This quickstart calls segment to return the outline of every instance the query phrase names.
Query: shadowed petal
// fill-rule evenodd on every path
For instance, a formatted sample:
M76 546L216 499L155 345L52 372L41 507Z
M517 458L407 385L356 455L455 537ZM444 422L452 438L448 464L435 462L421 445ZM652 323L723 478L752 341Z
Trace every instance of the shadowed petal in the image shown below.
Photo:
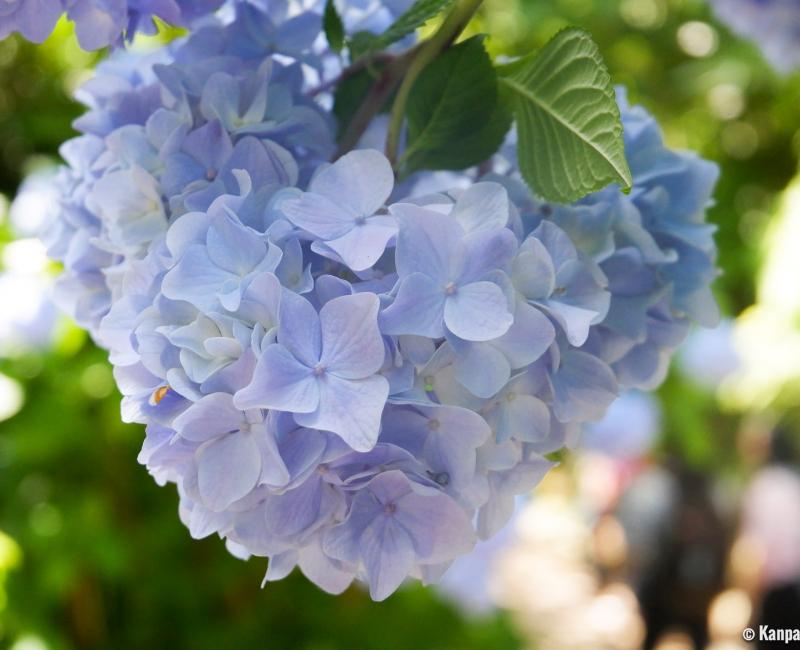
M198 472L198 488L204 503L212 510L221 511L248 494L257 484L261 469L261 456L255 438L250 434L235 433L216 440L201 448L198 452L197 462Z
M555 288L555 269L551 258L543 244L534 237L530 237L521 246L518 254L513 263L513 279L515 287L528 299L545 299L550 296Z
M278 343L268 346L259 359L255 369L252 382L246 387L236 393L233 400L236 406L243 409L256 408L274 409L296 413L311 413L319 406L319 392L318 383L311 369L298 362L286 348Z
M412 540L418 559L426 563L434 563L448 561L459 555L469 552L475 544L476 538L467 514L453 499L443 493L432 495L423 495L412 492L399 500L396 516L397 522L407 531Z
M202 442L238 430L244 420L244 414L234 406L232 396L225 393L214 393L205 396L195 403L174 420L173 427L183 438L197 442Z
M514 395L513 399L508 400L493 412L496 417L492 423L497 434L497 441L502 442L511 438L524 442L538 442L545 439L549 435L550 429L550 411L544 402L531 395Z
M362 557L370 586L370 596L376 601L383 601L400 586L411 570L414 564L415 556L413 544L407 532L390 517L380 516L363 533L360 543Z
M393 335L401 335L405 334L423 336L436 339L444 336L443 320L446 296L442 287L429 277L420 273L412 273L401 282L395 301L380 314L380 328L383 333Z
M612 371L604 362L589 354L574 350L566 353L562 359L562 364L557 373L550 378L554 395L553 408L557 418L562 422L596 420L603 416L607 408L618 395L617 381Z
M297 197L285 199L278 204L278 210L290 221L296 226L324 240L336 239L343 236L355 227L358 215L340 203L320 194L310 193L305 193Z
M478 397L489 398L499 392L508 382L511 376L512 368L506 356L492 344L475 342L463 342L457 349L457 356L454 363L457 380L474 395Z
M279 314L279 326L278 339L298 360L310 367L314 367L320 360L322 347L322 341L319 317L316 311L309 301L291 291L283 291Z

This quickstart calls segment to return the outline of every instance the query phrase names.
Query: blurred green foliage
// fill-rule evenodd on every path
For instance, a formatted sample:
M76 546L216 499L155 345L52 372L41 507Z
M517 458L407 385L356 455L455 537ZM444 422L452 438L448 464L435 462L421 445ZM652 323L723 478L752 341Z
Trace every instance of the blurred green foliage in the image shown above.
M83 333L72 329L57 351L46 357L31 355L0 363L0 372L25 381L27 405L16 417L0 425L0 528L21 547L21 558L11 558L0 537L0 580L4 564L12 559L19 565L7 575L8 602L0 604L0 647L8 647L14 639L33 634L53 650L73 648L182 648L216 650L223 648L261 648L323 650L346 648L379 650L516 648L517 643L509 627L499 618L480 623L467 622L429 590L411 587L384 604L373 604L365 592L355 587L339 598L326 595L298 575L260 590L266 562L257 558L245 563L230 556L219 539L192 540L177 517L177 497L172 486L160 489L135 461L141 438L141 428L120 423L117 392L102 353L88 344Z
M135 461L143 433L139 427L122 425L111 372L102 355L80 331L71 328L53 352L0 359L0 371L23 384L26 404L17 416L0 424L0 645L25 650L88 648L160 648L425 649L517 648L521 645L504 617L469 622L440 600L434 591L414 586L377 605L356 587L340 597L328 597L297 575L263 590L258 588L266 563L255 559L245 563L231 557L218 539L192 540L178 519L174 488L159 488ZM694 149L720 163L722 174L711 220L719 226L720 265L724 270L717 292L724 310L733 317L753 302L760 238L778 193L795 173L800 142L800 75L782 79L770 70L753 47L734 38L710 19L708 7L701 0L486 0L486 10L474 30L491 33L489 45L494 54L512 56L542 45L561 27L573 23L592 31L617 83L627 85L632 102L643 104L660 119L670 145ZM26 171L44 157L56 158L58 145L71 135L70 121L82 111L68 96L98 58L80 51L63 23L52 38L38 48L14 38L0 42L0 192L11 197ZM712 398L674 372L662 390L666 426L661 452L702 468L735 468L738 461L731 440L734 416L720 413ZM10 237L7 224L0 223L0 245Z

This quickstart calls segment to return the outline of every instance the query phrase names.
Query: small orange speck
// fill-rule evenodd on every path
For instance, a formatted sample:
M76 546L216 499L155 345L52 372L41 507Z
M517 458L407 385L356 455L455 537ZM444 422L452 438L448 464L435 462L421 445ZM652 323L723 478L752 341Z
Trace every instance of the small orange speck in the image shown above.
M154 405L158 405L164 398L170 389L170 385L164 385L155 390L151 398Z

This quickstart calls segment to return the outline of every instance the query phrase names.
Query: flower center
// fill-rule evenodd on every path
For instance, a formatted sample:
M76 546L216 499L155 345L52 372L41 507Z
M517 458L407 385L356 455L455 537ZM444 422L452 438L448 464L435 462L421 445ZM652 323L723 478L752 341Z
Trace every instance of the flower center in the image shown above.
M365 225L365 224L367 220L367 216L363 215L359 215L361 216L356 217L355 222L356 225L361 226Z
M170 389L170 385L165 385L156 389L153 393L151 397L151 403L154 405L158 405L166 396Z
M432 431L437 431L440 427L441 426L439 421L438 420L434 418L435 419L430 419L428 422L428 428Z
M384 511L385 515L390 516L394 515L397 509L397 507L395 503L391 502L384 505Z
M516 393L512 392L509 392L506 396L506 400L509 402L513 402L516 398Z
M208 181L212 181L216 178L218 173L216 169L212 168L208 168L205 172L205 176Z
M322 375L326 372L326 367L322 364L318 364L314 367L313 371L313 375L318 377Z
M453 295L457 292L458 288L454 282L450 282L445 285L444 289L444 293L449 296Z
M447 472L440 472L431 475L432 480L441 486L445 486L449 484L450 477Z

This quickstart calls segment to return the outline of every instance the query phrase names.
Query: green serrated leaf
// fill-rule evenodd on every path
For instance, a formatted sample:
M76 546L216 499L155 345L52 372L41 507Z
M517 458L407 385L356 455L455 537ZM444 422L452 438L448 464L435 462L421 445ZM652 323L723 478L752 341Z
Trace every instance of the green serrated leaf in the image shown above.
M345 42L345 29L341 18L336 8L333 0L327 0L325 7L323 18L323 26L325 34L331 49L338 53L343 49Z
M508 89L518 128L518 151L520 168L525 179L534 191L549 201L566 203L574 201L615 181L626 189L632 185L632 177L625 157L620 116L609 74L595 43L585 31L569 27L557 34L540 52L498 69L501 83Z
M401 161L405 173L421 169L446 170L464 169L483 162L493 154L500 145L511 124L510 110L498 100L498 79L483 44L483 36L476 36L451 48L424 69L412 88L406 110L408 125L407 147Z
M389 27L372 42L370 49L374 51L383 49L413 32L424 25L429 20L435 17L451 5L455 0L415 0L417 1Z

